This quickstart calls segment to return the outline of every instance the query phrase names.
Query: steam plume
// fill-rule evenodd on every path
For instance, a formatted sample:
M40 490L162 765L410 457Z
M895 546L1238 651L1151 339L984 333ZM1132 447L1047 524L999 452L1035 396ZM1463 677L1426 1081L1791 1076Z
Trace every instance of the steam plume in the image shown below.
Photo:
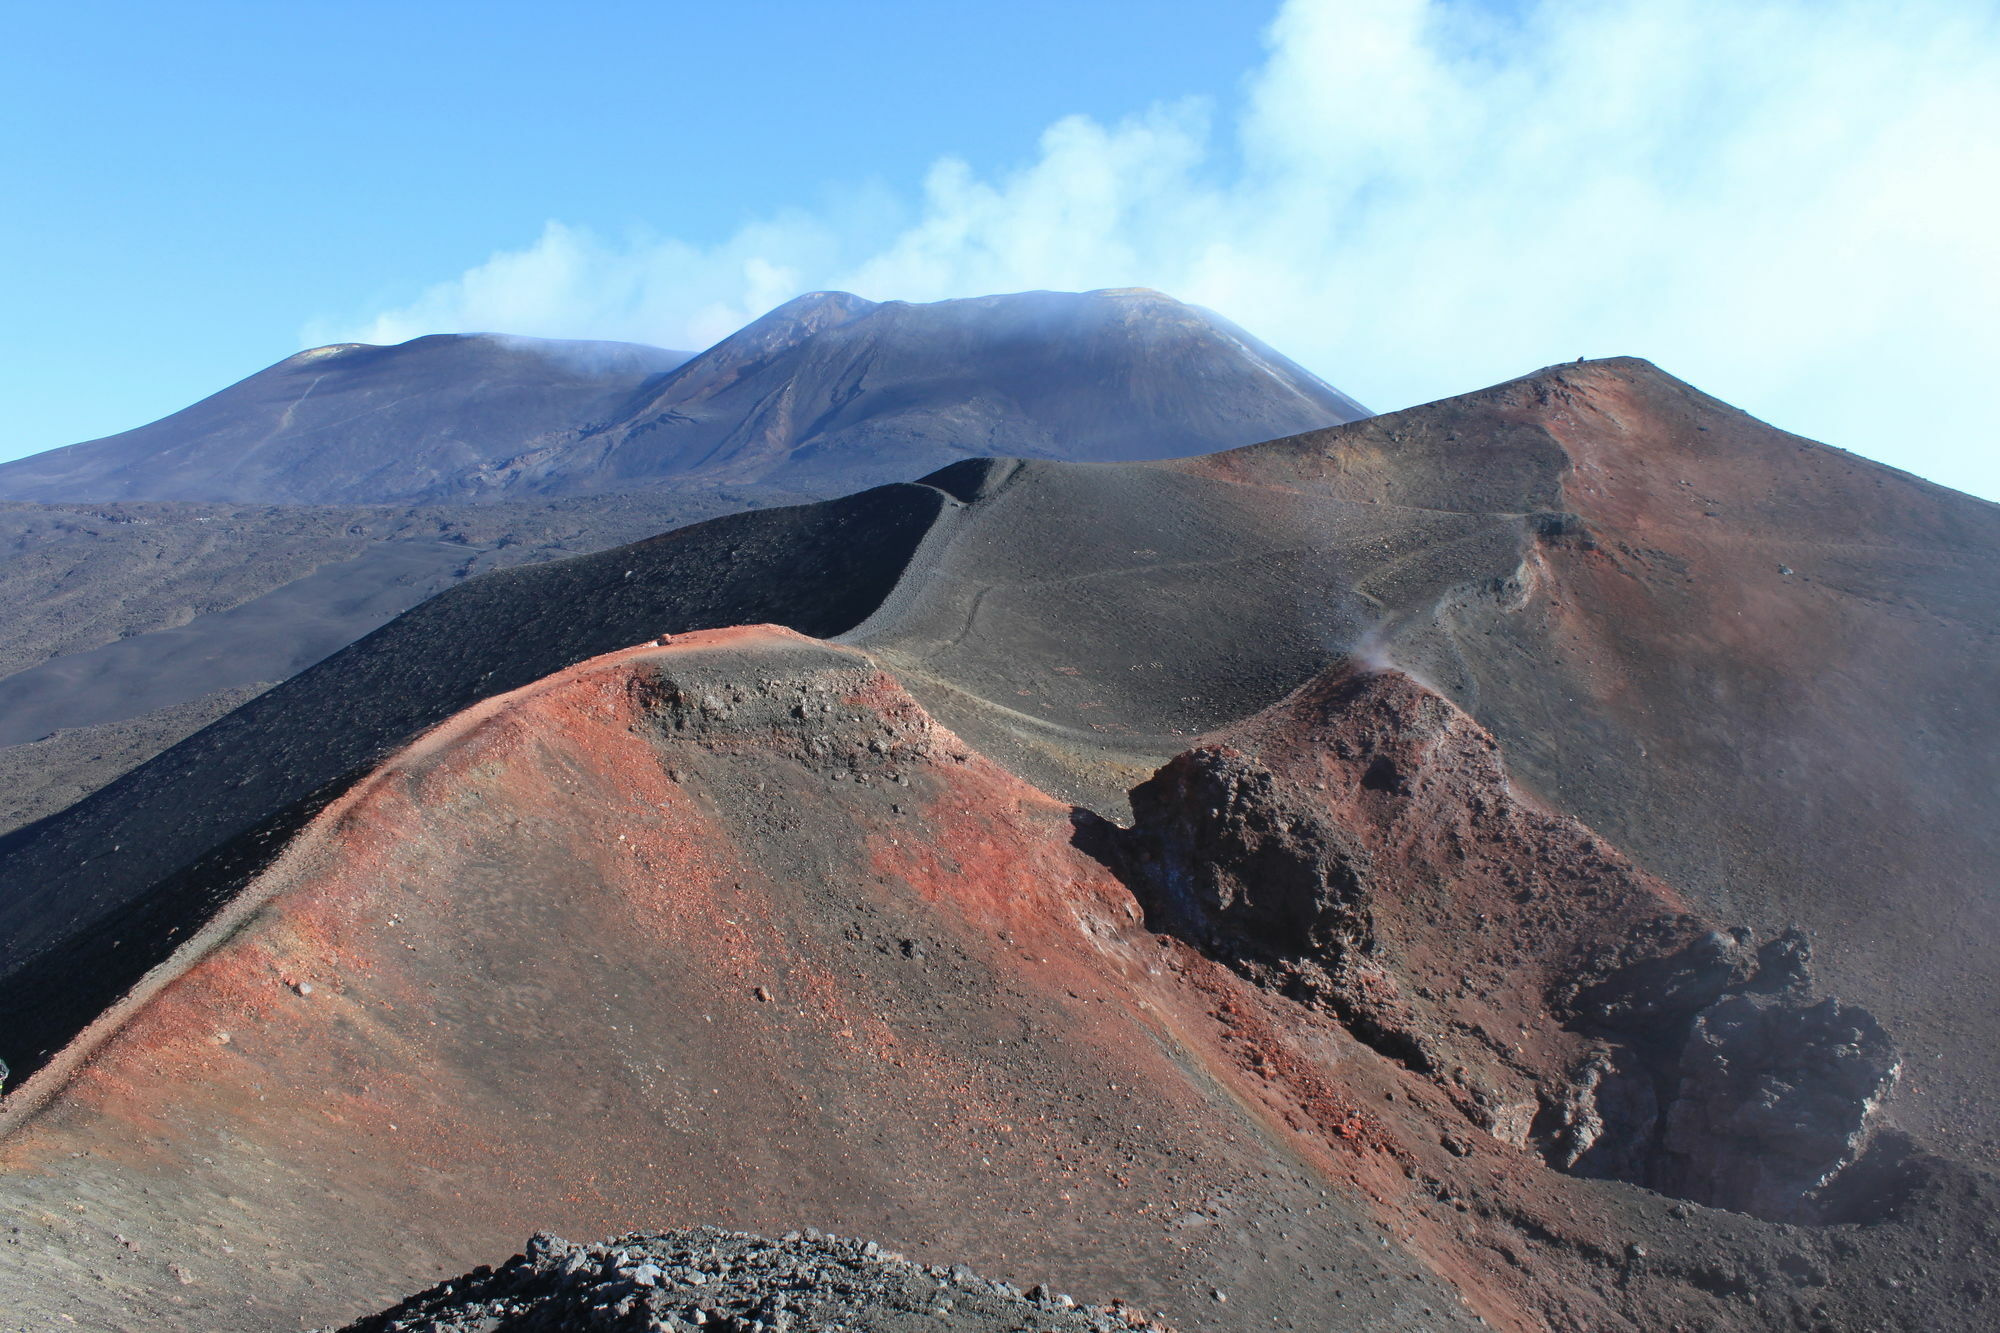
M1583 355L1639 354L1773 421L1989 496L2000 496L2000 458L1980 388L2000 354L2000 252L1990 223L2000 153L2000 9L1945 0L1533 0L1514 8L1463 0L1288 0L1268 30L1268 54L1238 107L1162 103L1113 125L1075 116L1050 125L1026 167L990 175L954 159L934 164L908 225L796 214L760 223L706 248L671 239L621 245L564 222L390 312L312 329L312 340L393 341L427 331L481 329L701 347L802 290L843 287L877 299L930 299L1041 287L1152 286L1223 312L1370 405L1389 410Z

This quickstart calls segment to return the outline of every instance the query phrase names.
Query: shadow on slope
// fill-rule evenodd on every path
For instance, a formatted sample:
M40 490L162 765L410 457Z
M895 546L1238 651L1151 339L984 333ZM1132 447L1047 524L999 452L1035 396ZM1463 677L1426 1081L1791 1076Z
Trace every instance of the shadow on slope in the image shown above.
M896 580L945 501L939 491L899 485L805 508L763 511L720 519L598 555L496 573L455 588L255 700L60 815L0 840L0 1015L4 1059L19 1074L32 1070L191 934L325 800L407 738L477 701L530 682L595 654L667 632L768 620L826 636L846 629L872 611Z

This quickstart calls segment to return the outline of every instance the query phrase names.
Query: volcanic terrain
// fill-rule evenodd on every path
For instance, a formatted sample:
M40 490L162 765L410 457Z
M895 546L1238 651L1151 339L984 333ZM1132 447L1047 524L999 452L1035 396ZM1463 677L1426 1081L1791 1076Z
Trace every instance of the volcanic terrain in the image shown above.
M1218 316L1147 290L1036 292L925 304L877 303L844 292L816 292L787 303L698 355L620 343L584 343L479 335L434 335L395 346L341 344L304 351L183 411L138 429L0 465L0 499L52 502L162 500L272 504L434 504L723 483L823 494L909 478L958 458L991 454L1106 460L1167 457L1211 451L1366 416L1365 409Z
M1151 292L1041 293L913 306L826 292L790 303L697 357L632 345L475 336L429 337L392 347L342 345L301 353L175 415L137 430L1 466L0 590L15 609L0 640L0 748L0 794L0 831L53 812L182 738L256 690L285 679L457 581L493 569L607 548L725 512L832 496L985 451L1081 458L1161 457L1210 451L1364 415L1355 404L1222 320Z
M302 351L179 412L134 430L0 464L0 498L51 502L165 500L276 504L377 504L451 499L449 478L503 462L552 435L611 416L642 387L686 361L690 354L634 344L560 341L479 335L433 335L390 347L349 342Z
M1568 365L1430 406L1181 462L970 461L835 502L716 519L629 548L471 579L274 689L72 808L0 841L0 1051L18 1080L0 1108L0 1161L17 1223L0 1255L0 1290L28 1328L61 1311L88 1327L257 1329L350 1320L551 1230L584 1237L700 1224L867 1235L916 1259L1128 1302L1181 1328L1976 1329L1992 1324L1995 1248L1992 880L2000 789L2000 509L1764 426L1637 360Z

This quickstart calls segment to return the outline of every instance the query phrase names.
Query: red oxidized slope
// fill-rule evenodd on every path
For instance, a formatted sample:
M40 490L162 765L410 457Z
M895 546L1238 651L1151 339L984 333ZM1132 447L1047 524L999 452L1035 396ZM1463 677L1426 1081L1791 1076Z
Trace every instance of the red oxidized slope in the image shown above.
M1767 1286L1786 1263L1821 1276L1799 1299L1874 1317L1872 1273L1932 1241L1940 1222L1914 1205L1844 1262L1858 1294L1824 1289L1832 1261L1820 1235L1551 1170L1542 1137L1577 1139L1591 1096L1572 1087L1584 1053L1638 1049L1630 1033L1583 1033L1553 983L1579 957L1607 995L1661 993L1647 967L1702 936L1669 895L1580 826L1508 793L1493 740L1444 700L1401 676L1332 674L1172 766L1138 795L1134 831L1096 824L969 751L863 655L766 627L702 633L597 659L463 713L410 747L324 811L151 997L139 997L14 1098L4 1166L27 1225L3 1277L18 1308L67 1308L99 1326L254 1328L349 1317L444 1273L502 1257L537 1227L582 1234L710 1221L776 1232L807 1224L877 1237L915 1255L1166 1308L1183 1327L1455 1328L1476 1313L1504 1328L1760 1327L1811 1307L1777 1295L1747 1310L1730 1293ZM1238 852L1353 887L1349 900L1307 903L1303 936L1260 929L1283 903L1231 915L1227 889ZM1211 881L1181 900L1160 888L1177 848L1209 840ZM1240 794L1235 804L1180 799L1215 780Z
M966 752L859 656L768 629L715 632L600 659L469 711L417 743L323 814L251 891L208 954L125 1021L7 1149L16 1188L82 1205L59 1221L69 1258L22 1280L90 1292L83 1265L124 1263L135 1286L104 1294L104 1308L173 1319L171 1299L226 1327L351 1315L429 1275L492 1257L541 1225L577 1233L703 1219L777 1230L805 1223L880 1236L919 1251L1162 1303L1186 1288L1189 1241L1201 1241L1201 1271L1255 1263L1246 1232L1182 1219L1205 1209L1323 1208L1316 1180L1267 1138L1261 1110L1185 1067L1227 1069L1198 995L1181 995L1169 952L1138 928L1131 898L1103 867L1071 846L1070 811ZM1308 1312L1330 1295L1270 1291L1243 1307ZM172 1190L172 1208L149 1217L139 1191L148 1179ZM198 1277L187 1286L151 1281L167 1261ZM1452 1300L1432 1284L1419 1306Z
M1247 484L1346 497L1371 507L1513 514L1526 538L1505 565L1461 566L1452 591L1417 605L1403 598L1393 564L1357 586L1382 599L1392 659L1434 682L1501 740L1516 778L1600 831L1710 912L1770 932L1804 927L1830 984L1881 1013L1925 1059L1910 1069L1897 1117L1971 1160L1992 1160L1991 1102L2000 1076L1986 1019L2000 1002L1989 946L2000 926L1991 870L2000 848L1993 806L2000 764L1990 720L1999 715L2000 508L1771 428L1636 359L1558 366L1487 390L1324 432L1177 465Z

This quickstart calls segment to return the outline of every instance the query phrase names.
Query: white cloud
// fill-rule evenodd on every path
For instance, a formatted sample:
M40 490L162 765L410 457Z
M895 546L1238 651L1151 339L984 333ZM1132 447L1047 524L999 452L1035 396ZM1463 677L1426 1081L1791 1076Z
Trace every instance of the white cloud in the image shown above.
M1781 425L1991 497L2000 497L2000 443L1983 392L2000 357L2000 13L1954 0L1531 0L1510 16L1469 0L1290 0L1268 30L1268 57L1221 131L1203 104L1162 104L1111 126L1075 116L1048 127L1029 166L992 175L950 159L931 168L913 213L774 217L709 248L658 239L614 243L554 221L528 249L503 254L344 335L375 342L467 328L701 347L800 290L841 287L877 299L927 300L1008 290L1148 285L1219 310L1372 406L1388 409L1456 393L1578 355L1638 354Z

